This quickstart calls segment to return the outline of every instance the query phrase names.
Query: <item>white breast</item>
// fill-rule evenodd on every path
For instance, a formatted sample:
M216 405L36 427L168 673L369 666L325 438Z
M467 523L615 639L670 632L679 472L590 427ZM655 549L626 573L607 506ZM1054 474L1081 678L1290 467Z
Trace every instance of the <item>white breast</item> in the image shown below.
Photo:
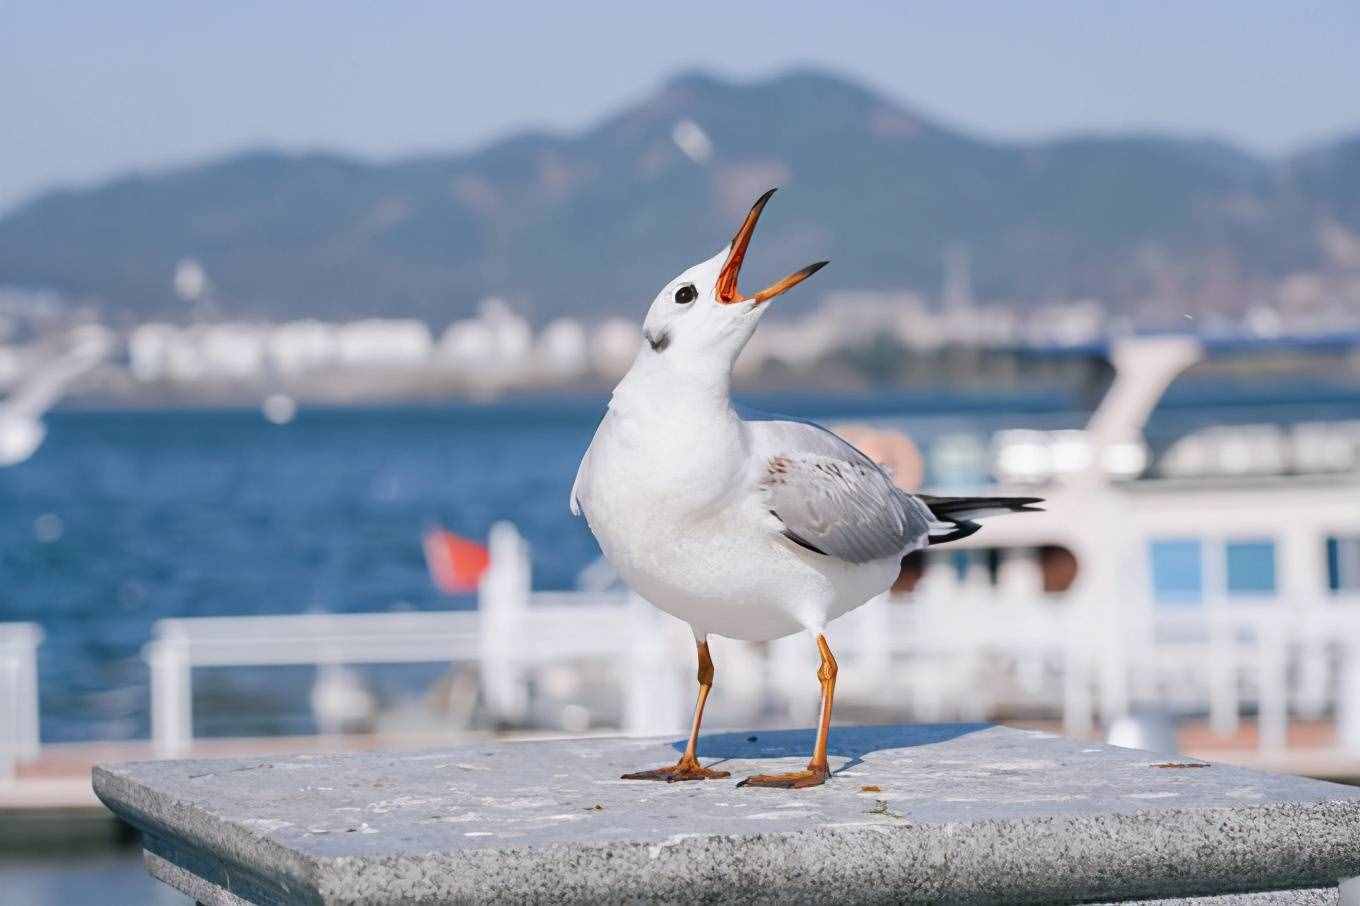
M734 415L730 424L693 425L689 431L654 431L629 416L612 411L602 424L585 458L574 493L607 559L634 590L657 607L690 623L698 634L712 633L747 640L766 640L817 628L887 588L897 574L897 561L852 565L804 550L783 538L757 487L759 471L752 459L744 426Z

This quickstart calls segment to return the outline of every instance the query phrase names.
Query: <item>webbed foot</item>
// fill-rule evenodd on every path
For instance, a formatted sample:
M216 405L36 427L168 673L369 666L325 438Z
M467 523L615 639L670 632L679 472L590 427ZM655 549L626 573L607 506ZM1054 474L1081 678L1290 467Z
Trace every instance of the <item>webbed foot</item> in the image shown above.
M807 788L822 785L829 778L829 769L825 766L816 767L810 766L805 770L776 774L763 774L750 776L738 783L738 787L748 786L793 789Z
M683 757L675 765L661 768L622 775L621 780L648 780L674 782L696 780L721 779L729 777L730 773L726 771L718 771L702 767L696 759L688 759Z

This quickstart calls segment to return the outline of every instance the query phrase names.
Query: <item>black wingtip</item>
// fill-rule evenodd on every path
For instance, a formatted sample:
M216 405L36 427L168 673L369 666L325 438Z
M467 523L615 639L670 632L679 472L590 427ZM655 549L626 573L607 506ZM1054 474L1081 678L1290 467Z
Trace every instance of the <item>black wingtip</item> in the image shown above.
M933 546L967 538L980 530L982 526L979 522L965 520L954 523L954 529L946 534L928 537L928 545Z

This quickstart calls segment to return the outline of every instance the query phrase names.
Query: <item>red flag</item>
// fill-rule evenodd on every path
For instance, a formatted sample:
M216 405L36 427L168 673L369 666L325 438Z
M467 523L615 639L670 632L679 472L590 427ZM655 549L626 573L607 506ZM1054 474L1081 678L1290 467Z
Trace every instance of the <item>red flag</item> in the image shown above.
M485 546L438 527L433 527L426 531L423 538L424 553L432 581L445 594L465 593L476 590L480 579L489 564L489 552Z

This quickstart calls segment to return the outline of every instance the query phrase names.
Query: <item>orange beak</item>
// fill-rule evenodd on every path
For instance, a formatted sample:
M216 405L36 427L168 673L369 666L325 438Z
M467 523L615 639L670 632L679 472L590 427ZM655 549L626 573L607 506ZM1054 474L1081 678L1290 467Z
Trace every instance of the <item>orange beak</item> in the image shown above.
M719 275L716 286L716 298L720 303L730 304L748 300L741 293L737 285L740 270L757 223L765 206L776 190L772 187L755 202L730 244L729 256ZM810 265L779 280L749 298L754 304L761 304L787 291L805 280L826 265L828 261L821 261Z

